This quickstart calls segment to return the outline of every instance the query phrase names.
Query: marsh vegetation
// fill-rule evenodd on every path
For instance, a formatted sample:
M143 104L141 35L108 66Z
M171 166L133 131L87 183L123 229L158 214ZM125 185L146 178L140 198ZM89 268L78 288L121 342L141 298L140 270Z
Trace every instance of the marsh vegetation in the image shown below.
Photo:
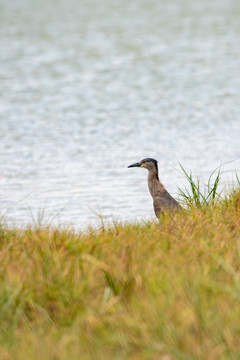
M240 193L237 188L230 193L207 202L202 207L189 200L187 209L180 213L166 214L157 222L147 222L126 224L116 223L109 227L102 224L101 229L90 229L86 232L76 232L71 229L58 229L36 224L23 229L12 228L2 225L0 231L1 294L0 299L0 351L2 360L53 359L202 359L240 359L239 341L240 327Z

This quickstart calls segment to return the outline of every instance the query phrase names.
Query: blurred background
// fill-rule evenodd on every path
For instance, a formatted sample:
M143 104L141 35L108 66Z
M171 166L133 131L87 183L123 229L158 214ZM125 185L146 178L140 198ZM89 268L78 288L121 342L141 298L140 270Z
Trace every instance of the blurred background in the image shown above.
M240 159L240 0L173 0L169 1L163 0L13 0L0 2L0 135L0 189L1 211L8 223L23 226L42 217L55 224L70 224L77 228L81 228L100 223L99 214L109 220L136 220L154 217L151 198L147 186L147 172L143 169L127 169L128 165L148 156L159 160L159 177L173 196L178 197L178 187L187 184L179 165L199 176L203 184L217 166L235 160L225 165L221 185L232 184L235 170L239 173Z

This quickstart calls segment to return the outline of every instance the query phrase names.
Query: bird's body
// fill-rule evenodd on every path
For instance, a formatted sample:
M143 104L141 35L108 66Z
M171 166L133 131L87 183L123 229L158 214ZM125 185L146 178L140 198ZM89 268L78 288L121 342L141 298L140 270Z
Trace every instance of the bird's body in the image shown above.
M142 160L138 163L133 164L127 167L145 167L148 171L148 185L150 193L153 199L153 203L154 211L158 218L164 211L176 210L181 208L180 204L171 196L160 181L158 175L158 168L157 161L151 158L147 158Z

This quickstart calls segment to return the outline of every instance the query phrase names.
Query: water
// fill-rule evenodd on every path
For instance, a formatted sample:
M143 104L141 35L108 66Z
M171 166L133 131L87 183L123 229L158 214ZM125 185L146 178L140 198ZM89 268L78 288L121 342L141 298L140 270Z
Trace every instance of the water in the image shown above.
M22 226L44 215L44 219L59 224L71 224L78 228L99 224L99 213L107 219L136 220L153 216L152 202L146 184L147 172L143 169L127 169L128 165L145 157L153 157L159 160L160 178L172 195L177 196L177 187L185 184L185 180L179 170L178 161L188 170L198 174L204 182L214 168L223 163L240 157L239 143L240 137L240 49L239 45L240 25L240 4L238 0L195 1L181 0L132 0L54 0L50 2L42 0L12 0L0 2L0 87L1 91L0 110L0 176L1 214L5 214L7 221ZM239 170L240 160L225 166L225 170ZM232 180L232 172L225 172L222 182Z

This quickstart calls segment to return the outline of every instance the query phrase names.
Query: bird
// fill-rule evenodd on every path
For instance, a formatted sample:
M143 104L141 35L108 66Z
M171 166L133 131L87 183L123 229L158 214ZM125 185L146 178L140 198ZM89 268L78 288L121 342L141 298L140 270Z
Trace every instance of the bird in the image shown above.
M158 163L156 159L150 158L146 158L138 162L128 166L128 168L137 167L146 168L148 171L148 187L151 195L153 199L153 204L155 215L159 218L165 211L182 209L181 205L171 196L164 186L160 181L158 175Z

